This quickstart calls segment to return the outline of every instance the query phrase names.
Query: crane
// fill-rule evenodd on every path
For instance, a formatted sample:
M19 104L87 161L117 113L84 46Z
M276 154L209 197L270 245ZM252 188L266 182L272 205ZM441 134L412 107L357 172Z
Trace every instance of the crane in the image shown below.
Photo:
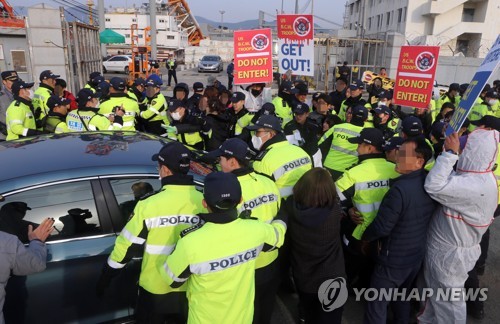
M183 29L187 32L188 36L188 40L189 44L195 46L199 46L200 41L204 38L200 27L194 16L191 12L189 6L185 0L168 0L168 6L169 14L175 17L179 27Z
M15 28L25 28L25 23L24 19L15 15L13 9L6 0L0 0L0 27Z

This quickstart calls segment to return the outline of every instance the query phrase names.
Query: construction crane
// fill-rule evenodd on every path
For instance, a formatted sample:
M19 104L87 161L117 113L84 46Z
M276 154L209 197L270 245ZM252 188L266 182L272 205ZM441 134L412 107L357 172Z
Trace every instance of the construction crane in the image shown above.
M13 9L6 0L0 0L0 27L13 28L25 28L25 22L23 18L19 17L16 16L13 10Z
M186 31L188 35L188 41L190 45L195 46L199 46L200 41L204 38L200 27L194 16L191 12L189 6L185 0L168 0L168 10L170 15L175 17L176 20L179 27Z

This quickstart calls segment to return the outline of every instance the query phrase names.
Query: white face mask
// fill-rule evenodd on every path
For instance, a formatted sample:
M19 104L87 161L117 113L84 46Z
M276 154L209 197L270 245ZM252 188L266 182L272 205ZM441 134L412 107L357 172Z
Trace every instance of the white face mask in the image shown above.
M384 102L380 101L376 104L379 106L380 106L384 105L387 106L387 102Z
M99 108L100 107L100 103L98 100L94 108Z
M256 150L260 150L263 144L263 142L261 138L255 135L253 135L251 141L253 146Z
M492 106L496 105L498 101L497 99L490 99L488 102L489 105Z
M32 88L30 88L29 91L29 97L31 101L34 97L34 93Z
M177 121L181 119L181 114L178 112L173 112L172 114L171 112L171 116L174 120L178 120Z

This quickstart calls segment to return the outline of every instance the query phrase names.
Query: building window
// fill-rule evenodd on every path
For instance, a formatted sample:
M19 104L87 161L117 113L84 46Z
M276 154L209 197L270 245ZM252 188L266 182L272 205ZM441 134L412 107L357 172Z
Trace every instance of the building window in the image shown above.
M165 23L165 20L164 19L160 19L159 22L160 23Z
M125 38L130 38L130 34L125 34Z
M402 21L402 14L403 10L404 9L400 8L398 10L398 23L401 23Z
M139 39L142 39L143 37L142 33L141 35L140 33L138 36Z
M456 51L457 52L462 52L465 57L467 57L469 45L469 40L457 40Z
M359 11L360 1L356 1L355 6L355 12L358 13Z
M137 19L136 18L132 18L132 22L137 22Z
M368 30L371 30L372 24L372 18L371 16L368 20Z
M350 5L350 9L349 7L350 13L350 15L353 15L354 9L354 3L353 3L351 4Z
M377 15L377 28L380 28L382 24L382 22L381 24L382 20L383 16L381 15Z
M389 26L390 24L390 19L391 15L390 12L387 12L386 15L386 25Z
M407 11L407 7L404 7L403 12L403 20L405 23L406 19Z
M176 39L175 38L175 36L171 35L167 35L167 39L172 40Z
M107 22L110 22L110 18L105 18L106 23Z
M27 72L27 68L25 52L24 50L11 50L11 55L13 67L13 71L14 70L18 72Z
M352 23L350 23L349 28L351 31L352 29Z
M473 8L465 8L463 9L462 18L462 22L472 22L474 21L474 17L475 9Z

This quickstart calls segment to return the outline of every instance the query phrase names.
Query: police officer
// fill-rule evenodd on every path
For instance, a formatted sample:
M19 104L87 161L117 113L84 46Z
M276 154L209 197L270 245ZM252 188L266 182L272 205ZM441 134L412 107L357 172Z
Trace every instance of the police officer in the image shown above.
M140 112L140 116L143 120L146 132L149 132L157 135L161 135L165 133L165 129L160 125L169 125L169 121L167 117L167 103L165 97L160 93L160 88L163 83L161 79L158 75L150 75L146 82L146 97L147 99L145 108L146 109Z
M231 173L213 172L206 176L204 184L203 205L208 209L209 213L198 215L204 220L204 225L189 229L180 234L184 236L178 241L175 249L164 264L159 264L158 269L166 283L173 287L181 287L186 281L189 300L188 323L251 323L254 311L255 274L256 260L260 252L273 250L282 245L286 228L286 219L274 219L270 225L254 219L238 219L237 208L242 199L242 191L236 175Z
M392 117L392 112L387 106L383 105L379 105L371 111L373 115L373 121L374 127L380 130L383 134L386 141L397 133L393 129L389 127Z
M232 122L231 128L234 132L234 136L240 137L245 130L246 133L246 127L250 125L253 117L245 107L245 101L246 95L242 92L234 92L230 99L232 106L232 110L229 110L231 117Z
M363 91L364 87L364 83L358 79L359 80L354 80L351 84L348 89L348 94L347 98L342 103L338 114L342 121L346 121L346 112L348 107L363 106L367 105L366 100L362 98Z
M21 137L38 135L42 132L37 131L36 122L34 116L34 108L32 104L32 88L35 83L26 83L21 80L13 82L11 89L15 100L8 106L6 114L7 134L6 140L13 140Z
M252 155L247 144L240 139L233 138L225 141L220 148L207 154L207 157L212 158L220 157L220 162L221 170L226 173L230 172L236 175L241 186L243 200L237 207L238 212L243 218L253 217L265 223L271 222L277 215L280 205L280 194L276 185L272 180L265 176L255 173L250 166L250 160ZM254 319L253 323L269 323L271 318L275 302L275 298L278 286L278 271L277 264L278 250L261 253L257 259L256 264L255 286Z
M437 103L437 108L440 109L445 102L449 102L453 104L456 108L457 107L461 99L459 95L460 87L461 86L457 83L454 83L450 84L449 89L446 93L441 96Z
M369 270L372 265L368 257L362 254L362 245L360 241L365 230L377 215L378 207L389 187L389 180L398 176L393 163L388 162L385 158L382 147L384 143L383 133L379 130L374 128L366 128L361 131L359 136L349 138L348 141L353 144L357 144L358 164L347 170L335 183L342 207L347 210L350 218L343 218L342 225L343 241L345 245L346 257L346 270L349 282L352 283L358 274L362 285L367 285L370 279Z
M323 162L324 167L329 170L334 181L338 179L344 172L348 168L358 162L358 157L356 149L356 145L348 141L349 138L359 136L362 129L367 118L368 112L366 108L362 106L357 106L349 109L351 112L352 117L349 123L343 123L334 126L327 131L320 140L318 144L320 147L325 146L329 147Z
M385 143L383 147L383 150L385 154L386 160L395 164L396 162L396 158L397 152L401 146L403 144L404 140L403 138L398 136L394 136L385 141Z
M192 175L188 175L190 163L190 151L178 142L171 142L162 147L158 154L153 155L152 159L158 162L158 168L161 179L162 189L145 196L138 202L131 217L116 241L115 246L106 263L97 286L97 295L102 295L113 277L117 275L133 257L138 248L144 246L144 251L139 282L139 292L136 313L136 322L141 323L163 323L170 313L178 313L182 310L186 287L179 287L171 288L160 276L159 265L163 265L167 257L174 250L180 233L191 226L199 224L200 220L198 214L206 211L202 205L202 194L196 190Z
M307 85L303 82L298 82L292 90L292 94L290 104L292 108L296 105L300 103L305 103L307 98L307 96L309 93L309 89Z
M43 131L49 133L55 133L57 134L69 132L66 122L66 116L70 107L71 103L69 99L58 97L57 95L53 95L47 100L47 105L49 109L48 115L44 118L43 123Z
M311 159L305 151L299 147L289 143L282 131L281 122L276 116L270 115L264 115L259 118L255 124L246 128L252 131L257 131L252 137L252 145L259 153L256 157L253 164L254 170L270 177L274 180L280 191L282 198L286 198L292 194L293 187L300 177L312 167Z
M201 115L195 115L190 112L182 101L175 99L171 99L168 104L168 110L172 120L169 125L165 127L170 138L173 137L184 144L202 150L204 149L204 143L202 135L208 135L210 131L210 126Z
M322 167L321 157L320 153L318 155L318 135L321 131L320 124L316 124L308 118L310 114L310 109L308 105L304 103L300 103L295 105L293 109L294 119L285 125L284 132L289 142L302 148L312 159L314 167Z
M144 93L146 84L146 82L142 77L141 79L140 77L135 80L133 84L129 89L127 93L128 96L136 101L139 105L142 104L145 99Z
M135 124L136 117L140 114L139 106L137 101L127 95L126 90L126 82L123 78L115 77L110 80L110 88L109 99L102 101L99 107L99 113L107 117L115 113L117 106L124 110L122 130L136 131Z
M286 127L284 126L293 119L293 115L291 106L293 86L290 81L283 81L280 86L278 92L278 96L272 100L272 104L274 105L275 109L276 116L282 120L282 127Z
M90 91L96 92L97 87L98 85L101 81L101 79L96 79L99 77L101 77L103 81L104 79L99 71L93 71L95 72L91 72L89 76L89 81L85 84L84 88L87 89L92 90Z
M48 112L47 101L53 93L56 82L56 79L61 76L54 74L51 70L46 70L41 72L40 77L40 84L37 90L34 92L33 105L35 109L35 118L37 121L37 127L40 128L41 126L41 120L46 116Z
M78 92L76 99L78 103L78 109L69 112L66 118L66 121L68 128L71 132L113 130L118 130L122 128L123 119L122 118L124 111L120 109L116 109L116 113L107 117L98 113L99 109L99 93L95 93L88 89L83 89Z
M11 87L15 81L20 80L16 71L4 71L1 73L2 83L2 87L0 91L0 140L4 140L7 134L6 117L6 113L7 109L10 105L14 98Z
M171 54L170 54L167 61L166 65L168 73L168 87L172 86L171 85L171 82L172 76L176 85L178 84L176 73L177 63L173 55Z
M335 82L335 90L328 95L331 97L331 102L336 113L338 114L340 111L341 106L344 100L346 100L347 84L347 80L343 78L338 78Z
M475 122L482 119L486 115L496 116L496 111L499 99L500 98L499 93L493 90L490 90L485 93L484 99L480 104L474 105L470 113L469 118L471 122ZM477 127L472 124L469 127L469 131L472 131Z

